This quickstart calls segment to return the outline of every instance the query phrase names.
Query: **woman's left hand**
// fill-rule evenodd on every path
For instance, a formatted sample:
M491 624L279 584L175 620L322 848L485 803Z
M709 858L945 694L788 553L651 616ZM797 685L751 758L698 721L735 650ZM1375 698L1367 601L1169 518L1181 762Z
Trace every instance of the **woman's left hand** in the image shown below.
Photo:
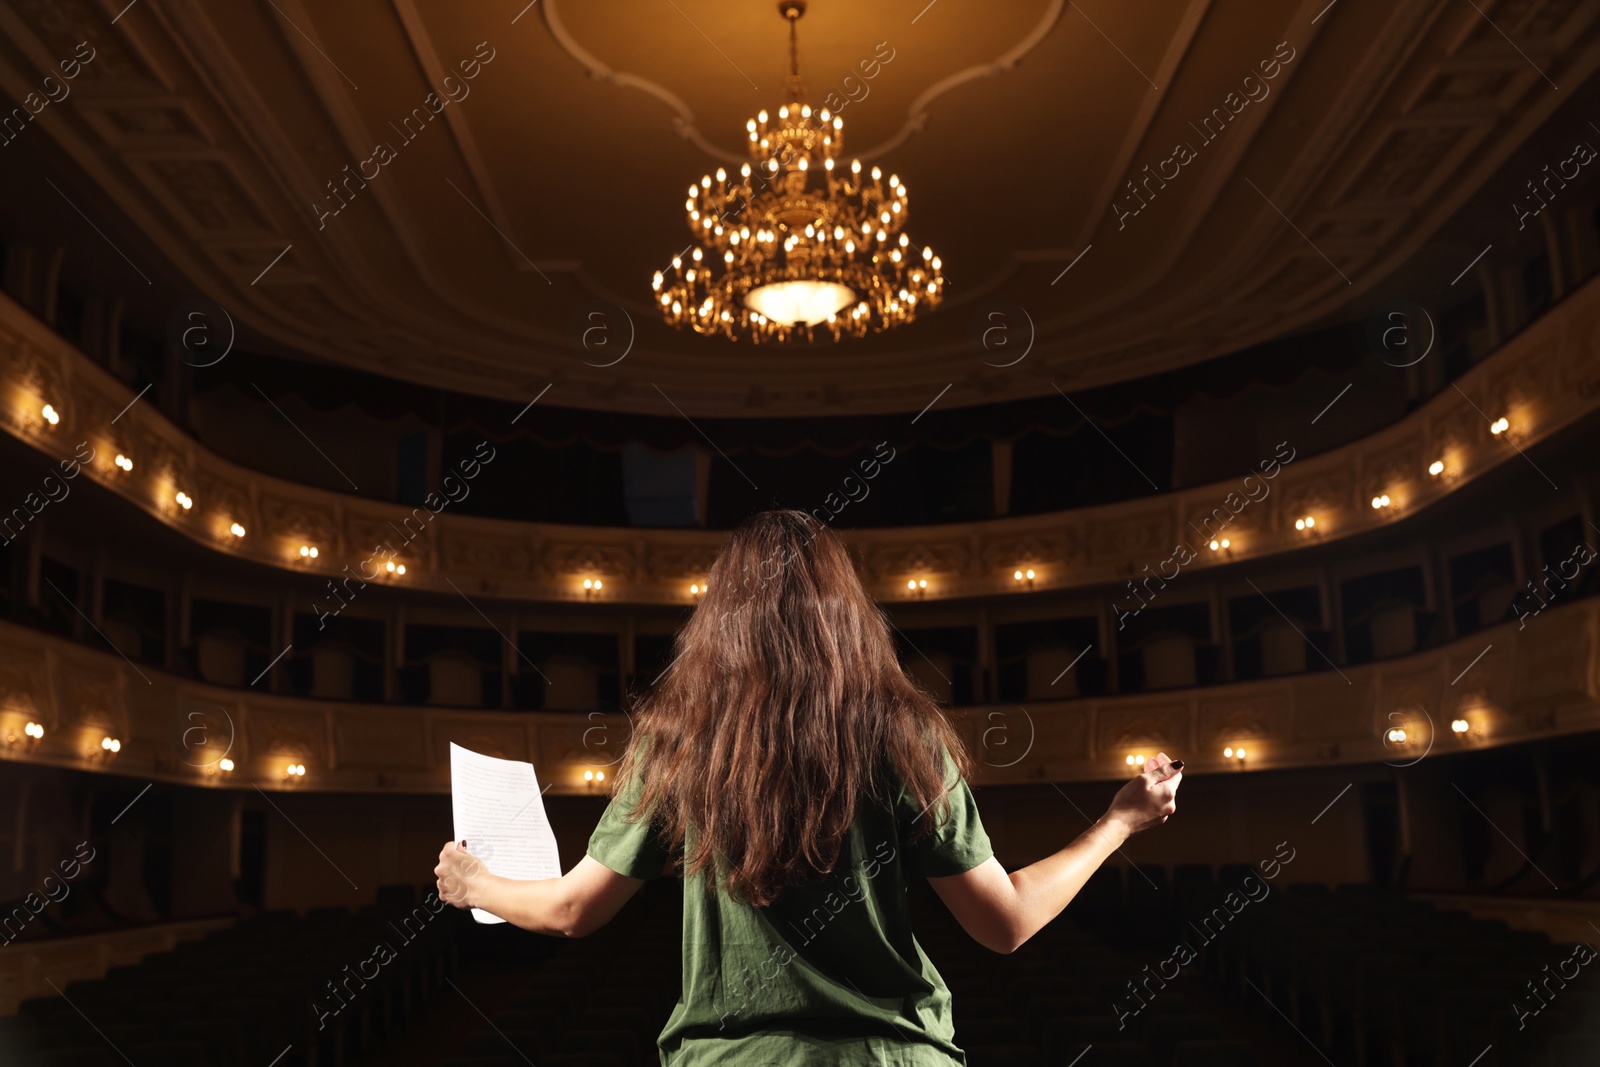
M464 842L447 841L441 850L438 864L434 870L439 898L445 902L460 908L472 908L472 891L475 881L487 873L481 861L464 848Z

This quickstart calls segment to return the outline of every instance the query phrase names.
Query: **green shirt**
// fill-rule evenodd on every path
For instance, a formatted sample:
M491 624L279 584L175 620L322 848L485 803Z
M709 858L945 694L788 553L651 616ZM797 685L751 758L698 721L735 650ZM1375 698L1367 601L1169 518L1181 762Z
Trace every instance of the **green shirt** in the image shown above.
M745 1067L946 1067L967 1062L955 1042L949 989L912 934L906 894L910 879L961 874L994 855L970 790L947 757L945 781L950 782L949 813L935 832L911 841L910 833L921 813L902 790L892 808L865 803L846 835L834 873L815 883L785 890L769 908L752 908L731 898L722 887L708 897L700 874L684 886L682 995L658 1040L662 1063L671 1067L704 1067L711 1064ZM628 822L641 789L637 775L629 789L611 801L589 842L588 855L624 877L649 878L661 876L670 854L646 819Z

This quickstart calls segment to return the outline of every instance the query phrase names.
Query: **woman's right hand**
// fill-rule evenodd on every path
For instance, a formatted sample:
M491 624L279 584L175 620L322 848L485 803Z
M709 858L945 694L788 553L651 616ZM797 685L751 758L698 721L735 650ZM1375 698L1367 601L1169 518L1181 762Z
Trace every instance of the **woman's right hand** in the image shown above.
M1143 771L1119 790L1106 814L1107 819L1118 823L1130 834L1164 822L1176 811L1175 795L1182 778L1182 762L1174 764L1163 752L1145 760Z

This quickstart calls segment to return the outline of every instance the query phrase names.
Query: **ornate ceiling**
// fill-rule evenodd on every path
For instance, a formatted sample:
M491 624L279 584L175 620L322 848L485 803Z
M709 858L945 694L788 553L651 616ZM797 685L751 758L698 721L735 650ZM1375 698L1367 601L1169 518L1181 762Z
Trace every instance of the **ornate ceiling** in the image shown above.
M550 403L606 410L736 416L920 411L950 386L942 405L988 402L1103 384L1193 363L1292 330L1336 309L1413 253L1600 63L1600 6L1564 0L1253 3L1109 3L814 0L800 28L801 63L814 106L844 102L846 149L901 175L911 191L911 235L940 249L950 290L944 307L905 330L836 346L760 349L668 330L650 307L650 275L689 243L681 209L686 185L720 164L740 161L745 118L784 99L785 25L766 0L535 0L465 6L434 0L247 0L8 0L0 5L0 89L20 101L86 40L94 50L64 102L44 108L36 122L195 287L245 325L292 349L429 385L531 400L554 382Z

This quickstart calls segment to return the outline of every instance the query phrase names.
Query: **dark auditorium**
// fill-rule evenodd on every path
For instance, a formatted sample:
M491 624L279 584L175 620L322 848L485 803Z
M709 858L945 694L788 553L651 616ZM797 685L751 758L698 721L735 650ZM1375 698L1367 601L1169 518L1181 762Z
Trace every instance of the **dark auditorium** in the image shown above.
M1600 2L1585 0L339 0L0 0L0 1067L1600 1067Z

